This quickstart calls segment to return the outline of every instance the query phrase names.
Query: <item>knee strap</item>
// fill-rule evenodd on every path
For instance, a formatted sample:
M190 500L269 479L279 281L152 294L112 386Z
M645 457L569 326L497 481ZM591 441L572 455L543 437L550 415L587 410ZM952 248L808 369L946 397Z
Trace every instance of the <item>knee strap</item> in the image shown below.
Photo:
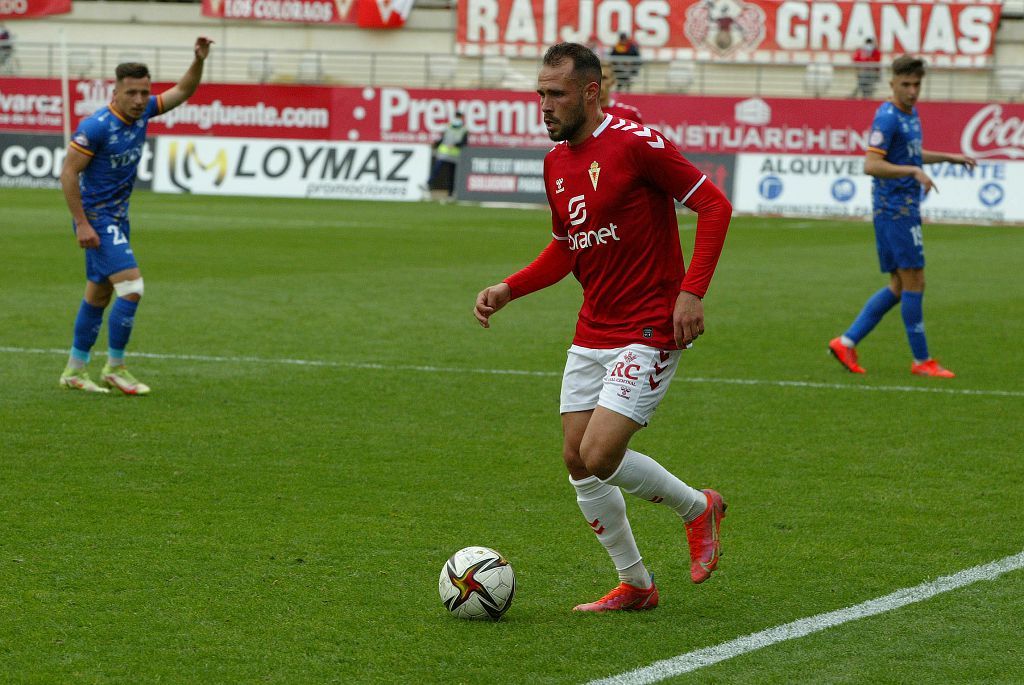
M114 289L118 297L124 298L126 295L135 294L141 298L144 292L144 287L143 278L136 279L118 282L113 284Z

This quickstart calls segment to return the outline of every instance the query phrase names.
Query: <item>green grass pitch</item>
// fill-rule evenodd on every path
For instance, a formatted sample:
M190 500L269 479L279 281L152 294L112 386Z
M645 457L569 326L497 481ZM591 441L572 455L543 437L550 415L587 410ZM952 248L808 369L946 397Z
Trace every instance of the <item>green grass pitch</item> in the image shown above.
M0 191L0 378L0 681L22 683L576 683L615 674L811 615L839 609L1024 550L1024 290L1021 278L1024 233L1013 227L925 226L929 281L925 308L932 353L959 375L953 382L913 377L899 312L894 310L860 348L867 377L847 375L826 353L826 341L843 330L869 295L881 285L869 224L737 217L706 303L707 333L685 357L668 398L634 444L697 487L718 487L729 503L721 568L704 586L690 584L681 525L671 511L629 500L631 523L663 597L657 611L629 615L573 616L571 606L603 595L616 581L608 560L578 511L560 459L557 389L581 294L572 279L510 305L483 331L470 316L475 294L531 260L550 238L548 212L456 206L135 195L132 241L148 285L129 350L131 367L155 391L147 398L85 396L57 388L85 276L59 191ZM681 683L1018 683L1024 680L1024 572L1016 571L913 605L744 655L672 680ZM437 574L452 551L475 543L497 548L512 561L519 582L515 604L499 624L465 622L449 617L437 598ZM682 217L684 249L693 241L693 219Z

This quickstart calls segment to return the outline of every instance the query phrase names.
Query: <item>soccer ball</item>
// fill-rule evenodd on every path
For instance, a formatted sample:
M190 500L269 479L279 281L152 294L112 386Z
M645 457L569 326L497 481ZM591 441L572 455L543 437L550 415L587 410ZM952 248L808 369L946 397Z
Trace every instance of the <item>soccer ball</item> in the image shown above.
M511 565L497 552L489 548L476 546L461 549L450 557L441 570L439 581L439 593L444 606L456 617L468 619L487 619L498 620L510 607L515 591L515 576Z

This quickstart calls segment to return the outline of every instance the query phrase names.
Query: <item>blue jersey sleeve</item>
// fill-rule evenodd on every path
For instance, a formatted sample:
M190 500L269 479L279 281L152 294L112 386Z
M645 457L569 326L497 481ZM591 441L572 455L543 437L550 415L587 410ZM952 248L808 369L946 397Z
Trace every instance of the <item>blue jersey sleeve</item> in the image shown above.
M71 147L88 156L93 157L102 150L106 142L107 138L103 124L94 117L89 117L81 122L72 137L70 144Z
M872 126L868 141L868 150L872 150L880 153L886 155L892 148L893 139L898 131L898 123L896 117L890 112L880 109L876 114Z

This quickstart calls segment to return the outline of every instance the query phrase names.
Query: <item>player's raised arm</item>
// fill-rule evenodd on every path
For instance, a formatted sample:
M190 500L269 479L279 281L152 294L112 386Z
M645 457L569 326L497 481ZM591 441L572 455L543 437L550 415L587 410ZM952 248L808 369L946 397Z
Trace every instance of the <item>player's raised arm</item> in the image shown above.
M202 77L204 63L209 54L212 41L202 36L196 39L194 50L195 57L191 65L175 86L162 93L160 97L162 102L162 113L171 110L183 103L196 92Z

